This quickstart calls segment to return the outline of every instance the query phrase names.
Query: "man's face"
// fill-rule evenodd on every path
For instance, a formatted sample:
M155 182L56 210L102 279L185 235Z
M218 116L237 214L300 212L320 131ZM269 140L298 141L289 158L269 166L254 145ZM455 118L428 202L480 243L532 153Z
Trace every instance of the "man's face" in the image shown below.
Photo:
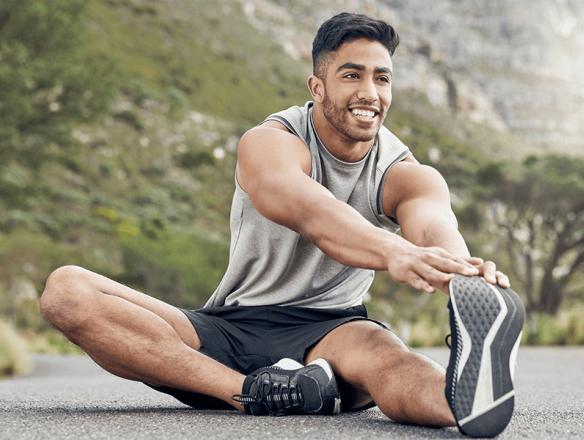
M392 95L391 89L392 69L392 61L387 49L379 43L363 39L359 39L341 45L332 55L325 72L325 91L322 104L324 116L337 132L349 141L360 142L370 141L374 138L381 126L386 116L391 103Z

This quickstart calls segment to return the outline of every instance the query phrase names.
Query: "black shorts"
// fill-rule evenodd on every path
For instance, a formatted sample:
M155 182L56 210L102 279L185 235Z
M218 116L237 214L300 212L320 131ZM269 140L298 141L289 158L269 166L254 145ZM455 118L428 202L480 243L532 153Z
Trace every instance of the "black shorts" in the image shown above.
M304 360L310 349L332 330L345 323L357 320L368 320L366 307L362 305L346 309L320 309L284 306L269 306L251 307L231 306L206 308L194 311L181 309L192 323L201 341L200 352L241 373L247 375L259 368L272 365L283 358L290 358L304 364ZM180 390L163 386L152 389L171 395L183 403L198 409L233 409L232 406L218 399L198 393Z

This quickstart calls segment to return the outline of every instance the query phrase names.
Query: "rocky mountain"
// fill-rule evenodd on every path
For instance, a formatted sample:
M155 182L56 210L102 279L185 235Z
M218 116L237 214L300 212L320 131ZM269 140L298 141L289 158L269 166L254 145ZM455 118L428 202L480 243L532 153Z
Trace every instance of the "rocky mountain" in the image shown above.
M427 0L328 0L315 2L311 0L239 0L246 17L257 30L280 44L291 57L298 59L310 56L312 38L318 26L333 14L343 11L361 12L384 19L395 27L403 41L394 58L396 88L413 89L425 92L431 104L456 113L477 122L484 122L500 131L510 131L524 141L526 151L555 152L584 155L584 3L579 0Z

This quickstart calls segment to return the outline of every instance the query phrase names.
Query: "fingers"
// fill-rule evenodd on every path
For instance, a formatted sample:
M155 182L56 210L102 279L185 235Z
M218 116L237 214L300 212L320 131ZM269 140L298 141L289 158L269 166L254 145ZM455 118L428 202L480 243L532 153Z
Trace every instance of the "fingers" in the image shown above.
M494 285L497 281L496 272L496 266L493 262L489 261L488 261L481 265L479 269L481 273L486 281Z
M504 288L510 288L510 283L509 279L505 274L500 271L496 270L496 264L490 261L488 261L479 266L479 271L481 275L483 275L484 279L491 284L497 284Z
M472 264L465 258L455 257L444 251L447 254L430 256L427 263L432 267L444 273L453 274L455 273L467 276L477 276L480 272L476 264Z
M463 259L474 266L479 266L483 264L484 262L485 261L481 258L475 257L469 257Z
M496 271L497 284L504 288L510 288L510 283L509 279L506 275L499 271Z
M399 258L391 259L388 266L389 273L395 281L408 284L417 289L432 293L438 290L448 294L448 284L455 274L466 276L475 276L480 275L484 277L486 281L492 284L497 284L504 288L509 288L510 284L507 276L496 269L495 263L475 257L455 257L445 250L437 247L430 247L424 248L408 245L399 252Z
M448 284L455 274L449 274L438 271L428 266L425 270L418 271L424 275L422 276L418 273L412 273L412 279L407 282L415 288L419 290L423 290L429 293L435 293L437 289L446 293L448 290Z
M455 274L459 274L467 276L474 276L479 275L479 270L476 265L477 261L472 261L475 265L463 258L455 257L445 250L437 247L419 248L421 247L407 247L401 254L399 259L393 260L389 266L389 272L393 279L398 282L406 282L416 289L425 291L433 294L437 289L442 291L448 294L448 284Z
M478 269L473 267L469 268L456 262L449 263L442 258L434 256L429 259L426 255L428 262L421 259L412 260L407 264L403 264L398 267L396 273L390 270L390 274L394 280L401 283L404 282L409 284L416 289L425 291L429 293L434 293L437 289L447 293L448 285L454 274L471 270L470 276L478 274ZM448 270L453 268L456 270Z
M427 281L423 279L418 276L414 276L411 280L408 281L408 285L409 284L416 289L419 290L425 291L429 293L435 293L436 289L430 285Z

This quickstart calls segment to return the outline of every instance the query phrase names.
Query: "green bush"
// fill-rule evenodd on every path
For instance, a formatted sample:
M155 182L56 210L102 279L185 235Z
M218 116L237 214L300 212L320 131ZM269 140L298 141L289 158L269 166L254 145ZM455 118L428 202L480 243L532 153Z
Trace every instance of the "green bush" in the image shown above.
M83 350L68 340L66 338L63 334L53 329L48 329L44 331L36 333L28 331L23 332L23 336L26 341L28 352L32 353L55 354L65 354L69 355L80 354L84 354Z
M8 323L0 320L0 378L18 374L23 374L29 371L31 367L30 361L27 354L26 343Z
M165 95L170 105L172 110L175 111L182 110L189 107L190 105L189 99L185 93L181 90L175 87L171 87L166 90Z
M88 32L87 0L56 0L49 2L37 0L2 2L3 19L0 28L0 113L0 168L16 163L38 171L46 163L58 159L51 145L56 145L74 155L77 145L71 136L71 127L74 122L84 123L99 120L102 115L108 112L109 103L115 91L116 75L112 62L103 54L99 55L87 50Z
M125 123L126 123L132 127L137 131L142 131L144 127L143 124L137 115L133 112L126 110L122 111L122 112L114 114L114 118Z
M150 100L155 101L162 104L165 100L165 96L161 93L155 89L146 84L138 78L134 77L127 81L124 87L122 87L123 90L132 95L134 103L140 106L144 100Z
M201 151L190 151L178 157L178 161L181 167L188 168L196 168L203 164L207 164L212 165L216 162L212 152L208 150L203 150Z
M528 345L584 345L584 321L582 317L584 313L584 306L578 305L568 309L562 310L555 316L551 316L543 314L535 314L529 319L526 322L522 339L522 343Z
M123 241L123 262L125 270L121 281L140 289L153 296L179 307L200 308L217 287L224 273L228 263L229 248L226 243L196 236L182 235L170 235L161 231L159 235L160 239L154 239L156 226L151 224L143 234Z

